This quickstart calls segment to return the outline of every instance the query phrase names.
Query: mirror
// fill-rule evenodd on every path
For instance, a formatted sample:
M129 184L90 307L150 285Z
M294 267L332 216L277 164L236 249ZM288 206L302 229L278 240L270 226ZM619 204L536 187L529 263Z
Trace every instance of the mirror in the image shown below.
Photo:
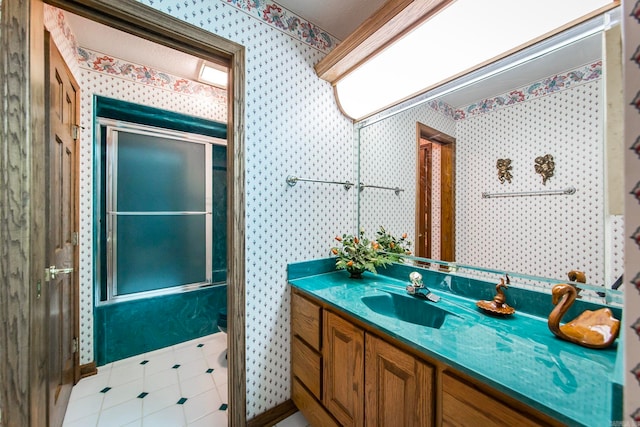
M623 218L605 206L610 189L605 182L606 160L605 136L610 125L605 119L607 104L614 103L605 89L604 71L610 68L603 58L603 46L615 39L600 28L592 29L599 17L480 70L368 119L358 124L359 162L359 227L372 237L381 225L394 235L405 233L413 237L413 249L419 256L567 281L567 273L572 270L584 270L589 284L610 287L623 273ZM418 148L422 137L424 146L430 145L429 151ZM420 233L419 224L426 224L426 232ZM416 241L425 249L416 250ZM557 194L538 194L558 190Z

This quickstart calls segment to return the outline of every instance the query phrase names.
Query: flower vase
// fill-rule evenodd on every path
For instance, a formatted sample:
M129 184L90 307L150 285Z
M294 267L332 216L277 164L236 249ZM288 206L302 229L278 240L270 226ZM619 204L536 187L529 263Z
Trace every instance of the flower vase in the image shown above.
M364 268L360 268L350 267L352 268L347 268L348 273L349 271L350 277L350 278L355 279L361 279L362 277L362 273L363 273L365 269Z

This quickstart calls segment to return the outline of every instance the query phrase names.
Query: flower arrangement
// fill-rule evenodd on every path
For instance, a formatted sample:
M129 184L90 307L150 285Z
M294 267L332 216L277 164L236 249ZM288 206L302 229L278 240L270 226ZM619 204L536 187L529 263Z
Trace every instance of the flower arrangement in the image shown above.
M407 248L411 245L411 242L407 240L407 233L403 233L400 239L396 238L385 230L381 225L380 228L377 232L377 236L376 241L380 247L380 251L386 252L387 257L393 262L403 262L403 259L401 255L411 255L411 251Z
M391 235L381 226L377 234L377 240L370 240L364 236L364 230L361 229L358 236L344 234L335 238L341 245L341 247L331 247L331 253L336 256L336 269L346 269L351 275L351 277L360 277L363 272L367 270L373 273L377 273L376 268L381 266L385 267L393 262L403 262L401 254L410 254L406 246L410 244L406 239L406 233L399 239Z

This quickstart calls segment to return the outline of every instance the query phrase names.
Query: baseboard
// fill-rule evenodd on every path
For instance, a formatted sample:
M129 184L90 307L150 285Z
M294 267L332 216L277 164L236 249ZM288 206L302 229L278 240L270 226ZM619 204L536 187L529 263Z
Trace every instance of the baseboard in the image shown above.
M297 412L298 410L293 401L289 399L283 403L253 418L247 422L247 427L270 427L274 425Z
M86 364L80 365L79 370L80 368L80 379L91 376L97 374L97 367L95 361Z

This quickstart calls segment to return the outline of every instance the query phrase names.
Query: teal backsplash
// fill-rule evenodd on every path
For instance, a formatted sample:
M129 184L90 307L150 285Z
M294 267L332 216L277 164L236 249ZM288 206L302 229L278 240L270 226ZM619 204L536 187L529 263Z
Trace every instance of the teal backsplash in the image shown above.
M418 267L399 264L393 264L384 268L378 268L378 274L400 280L405 280L409 285L409 274L413 271L420 271L423 275L423 282L428 288L449 292L466 298L478 300L492 300L496 293L495 288L497 282L475 279L454 274L425 269ZM535 291L512 286L505 290L507 304L513 307L518 311L540 317L548 317L554 306L553 306L550 293ZM289 264L288 269L288 279L292 280L302 277L335 271L335 258L324 258L320 259ZM575 318L585 310L597 310L603 306L587 301L576 300L565 316L565 320ZM621 320L622 312L620 307L609 307L616 318Z

